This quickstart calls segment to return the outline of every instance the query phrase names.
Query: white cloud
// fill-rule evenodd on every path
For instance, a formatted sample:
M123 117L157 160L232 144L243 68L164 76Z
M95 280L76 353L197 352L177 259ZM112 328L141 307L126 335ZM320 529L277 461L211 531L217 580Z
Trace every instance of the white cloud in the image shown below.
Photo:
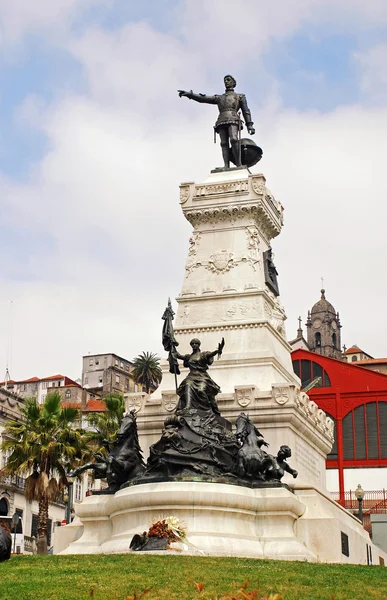
M387 56L387 44L379 44L365 51L356 53L355 56L359 69L360 85L362 91L369 100L378 103L386 103L387 97L387 74L386 70Z
M9 300L14 300L13 376L19 378L62 371L73 378L80 374L82 353L113 351L129 358L143 350L160 351L161 315L168 297L180 293L190 229L182 216L178 201L178 186L181 181L205 179L210 169L220 163L220 150L211 143L216 109L177 98L176 88L189 85L206 92L210 83L218 91L225 68L249 79L249 53L259 57L269 39L279 39L296 31L305 20L315 18L322 2L295 1L291 11L267 2L221 3L187 2L178 37L158 33L144 23L126 25L114 33L91 27L76 39L66 38L65 46L83 67L87 90L83 96L72 93L48 106L37 98L27 100L19 114L24 123L39 128L47 137L50 151L34 166L26 184L0 178L0 207L6 227L30 231L50 241L50 250L43 253L36 247L25 247L25 264L11 254L1 281L0 329L6 331ZM290 112L281 106L274 81L272 89L263 91L271 99L262 106L245 88L257 126L257 139L264 149L264 160L254 170L263 171L275 196L285 205L285 229L274 245L283 301L289 317L289 338L295 333L297 315L304 314L318 298L321 274L326 278L327 297L341 313L345 343L357 343L372 354L385 354L386 326L381 318L362 318L370 308L375 315L387 291L383 274L386 245L384 232L386 188L382 160L386 153L387 110L356 106L341 107L327 114ZM13 41L36 26L27 14L12 35ZM371 20L370 8L354 1L353 10ZM335 4L345 16L351 3L342 1ZM5 363L5 349L0 348L0 365ZM238 31L245 36L232 38L234 24ZM211 66L222 56L218 71ZM383 6L376 3L382 19Z
M25 36L38 34L46 36L53 41L57 41L68 32L69 28L75 20L83 15L90 7L107 4L108 0L35 0L31 1L19 0L0 0L0 45L20 43Z

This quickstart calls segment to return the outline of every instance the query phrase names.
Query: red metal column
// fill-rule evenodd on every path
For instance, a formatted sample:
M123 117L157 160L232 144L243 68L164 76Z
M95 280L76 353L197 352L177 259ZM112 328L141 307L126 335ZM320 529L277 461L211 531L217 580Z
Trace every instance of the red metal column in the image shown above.
M340 392L340 388L336 388L335 400L336 404L336 434L337 442L338 464L339 488L339 503L343 506L345 506L345 498L344 479L343 456L343 442L342 419L341 401Z

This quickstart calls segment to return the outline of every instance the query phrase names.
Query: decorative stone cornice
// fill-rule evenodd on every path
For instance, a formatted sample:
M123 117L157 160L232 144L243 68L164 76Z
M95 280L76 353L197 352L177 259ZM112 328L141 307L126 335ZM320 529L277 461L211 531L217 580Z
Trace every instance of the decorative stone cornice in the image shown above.
M258 226L264 235L269 239L276 237L281 232L281 224L279 220L268 207L263 199L254 201L245 201L220 205L214 205L201 208L187 207L183 207L184 215L194 228L203 223L212 224L228 221L234 222L237 220L247 217L253 220Z

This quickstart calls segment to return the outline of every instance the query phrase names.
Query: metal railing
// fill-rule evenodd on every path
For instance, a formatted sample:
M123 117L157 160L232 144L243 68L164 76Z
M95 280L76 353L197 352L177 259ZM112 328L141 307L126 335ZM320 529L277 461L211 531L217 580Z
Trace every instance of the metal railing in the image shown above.
M10 486L15 487L21 490L25 490L26 482L26 478L15 475L12 475L0 474L0 483Z
M380 490L364 491L363 506L363 511L372 512L370 513L384 512L387 508L387 490L384 489ZM346 509L354 510L358 510L359 506L359 503L355 495L355 490L350 490L345 492L344 493L344 504L340 502ZM339 492L331 492L331 498L339 503L340 498Z

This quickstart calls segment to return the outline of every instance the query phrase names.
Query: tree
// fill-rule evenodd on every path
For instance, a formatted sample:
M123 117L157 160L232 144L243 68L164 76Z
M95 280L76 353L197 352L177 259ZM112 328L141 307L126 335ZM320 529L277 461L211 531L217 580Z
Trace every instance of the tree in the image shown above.
M117 431L120 427L125 409L125 402L123 396L117 393L111 393L103 399L106 405L106 411L99 413L92 413L87 417L88 422L92 429L86 432L86 437L89 443L93 445L95 450L106 454L106 450L103 441L114 442Z
M83 453L86 449L85 441L82 430L76 427L76 423L79 418L79 412L75 408L61 407L61 395L57 392L47 393L44 404L40 405L35 398L26 398L24 406L21 410L21 421L8 421L5 427L5 439L1 445L1 450L10 452L4 469L4 473L15 474L29 474L26 480L25 494L28 501L36 500L39 506L38 517L38 554L47 553L47 531L49 502L57 500L60 494L68 483L66 476L76 460L81 458Z
M162 379L162 372L159 364L161 359L154 353L150 352L143 352L133 360L134 367L132 374L134 380L144 386L148 394L157 388Z

